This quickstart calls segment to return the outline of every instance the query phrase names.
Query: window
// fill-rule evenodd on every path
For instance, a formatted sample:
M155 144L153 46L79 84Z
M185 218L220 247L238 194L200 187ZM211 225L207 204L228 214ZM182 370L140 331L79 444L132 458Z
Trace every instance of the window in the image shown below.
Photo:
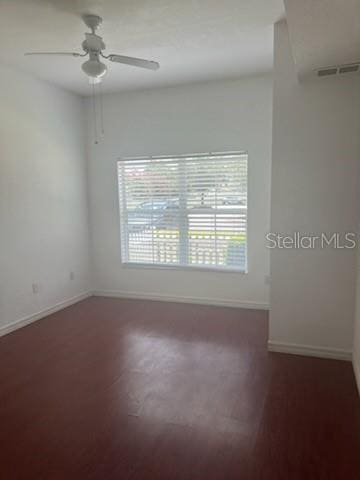
M167 157L136 158L120 160L118 166L122 259L123 263L161 266L178 266L245 271L247 266L247 154L239 151L220 154L208 154Z

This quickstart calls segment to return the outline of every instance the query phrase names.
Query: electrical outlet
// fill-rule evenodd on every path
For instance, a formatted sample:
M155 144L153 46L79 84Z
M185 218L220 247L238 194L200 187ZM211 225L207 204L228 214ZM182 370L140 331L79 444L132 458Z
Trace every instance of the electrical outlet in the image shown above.
M39 287L38 283L33 283L32 286L32 290L33 294L38 294L39 292Z
M69 276L71 281L73 281L75 278L75 273L72 271L71 271Z

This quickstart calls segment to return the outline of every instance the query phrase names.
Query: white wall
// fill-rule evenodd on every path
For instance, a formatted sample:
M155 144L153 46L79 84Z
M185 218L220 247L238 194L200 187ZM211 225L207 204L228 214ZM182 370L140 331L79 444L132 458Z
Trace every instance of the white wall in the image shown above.
M255 77L236 81L214 83L110 95L104 95L104 107L106 132L105 137L99 145L93 145L91 116L92 110L88 104L89 126L89 141L90 181L94 270L95 276L94 280L97 291L150 296L190 297L205 300L255 304L261 306L268 305L268 286L264 283L269 267L269 253L265 246L265 235L269 228L272 100L272 79L268 77ZM226 150L247 150L249 154L249 274L241 274L170 270L123 268L121 264L116 162L119 156L170 154Z
M359 392L360 394L360 247L358 248L357 271L357 279L356 298L355 321L354 330L353 353L353 364Z
M307 233L356 231L358 211L357 194L359 184L358 105L359 81L357 76L319 80L298 84L290 49L287 26L284 21L275 26L274 114L273 123L272 190L271 228L272 232L289 233L296 231ZM355 295L355 278L356 250L316 249L312 250L271 250L271 291L270 344L273 348L327 355L351 357Z
M353 343L353 365L358 388L359 393L360 395L360 214L358 217L358 237L357 262L356 264L357 268L356 299L355 314L354 330ZM357 108L360 116L360 94ZM360 144L360 129L359 131L359 146ZM358 205L359 205L360 195L359 191ZM359 154L359 163L360 161L360 153ZM360 152L360 146L358 151Z
M83 101L77 97L54 88L23 73L1 66L0 72L0 333L6 329L1 328L80 294L89 289L88 215L87 206L86 171L83 124ZM34 282L39 284L39 293L34 295L31 288ZM70 282L70 271L75 272L75 279Z

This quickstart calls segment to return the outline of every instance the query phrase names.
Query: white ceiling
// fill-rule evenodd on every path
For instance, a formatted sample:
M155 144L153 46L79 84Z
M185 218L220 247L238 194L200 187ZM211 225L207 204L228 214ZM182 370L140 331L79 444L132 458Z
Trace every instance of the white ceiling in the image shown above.
M162 68L156 72L115 64L109 66L109 72L103 83L104 91L115 91L171 85L236 77L271 70L273 53L272 25L284 15L283 0L0 0L0 38L2 46L0 60L74 92L85 95L90 94L90 87L80 67L83 60L70 57L24 57L24 51L81 51L80 46L87 30L80 17L84 12L100 14L104 20L103 27L97 32L103 37L107 47L107 53L115 53L157 60Z
M286 14L294 58L300 78L304 78L313 73L315 69L328 66L351 63L360 61L360 0L285 0Z

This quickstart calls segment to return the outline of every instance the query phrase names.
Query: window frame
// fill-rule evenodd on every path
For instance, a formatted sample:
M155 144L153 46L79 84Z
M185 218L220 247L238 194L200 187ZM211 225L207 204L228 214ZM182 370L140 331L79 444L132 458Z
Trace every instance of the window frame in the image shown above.
M212 152L162 155L140 156L119 157L116 162L117 168L118 203L119 209L118 215L119 220L120 240L120 260L123 268L146 270L150 269L161 270L196 271L205 273L208 272L234 274L247 274L249 271L249 231L248 229L249 219L249 154L247 150L238 150L234 151ZM204 157L213 156L223 157L227 155L233 155L246 156L247 165L246 186L246 220L245 227L246 237L245 260L245 268L235 267L229 267L218 265L195 265L182 263L176 264L145 263L139 262L129 261L125 259L123 253L128 250L129 245L123 245L129 242L123 242L124 235L123 233L122 210L121 202L126 203L126 198L121 187L119 179L119 164L124 161L159 160L178 160L197 157L200 159Z

